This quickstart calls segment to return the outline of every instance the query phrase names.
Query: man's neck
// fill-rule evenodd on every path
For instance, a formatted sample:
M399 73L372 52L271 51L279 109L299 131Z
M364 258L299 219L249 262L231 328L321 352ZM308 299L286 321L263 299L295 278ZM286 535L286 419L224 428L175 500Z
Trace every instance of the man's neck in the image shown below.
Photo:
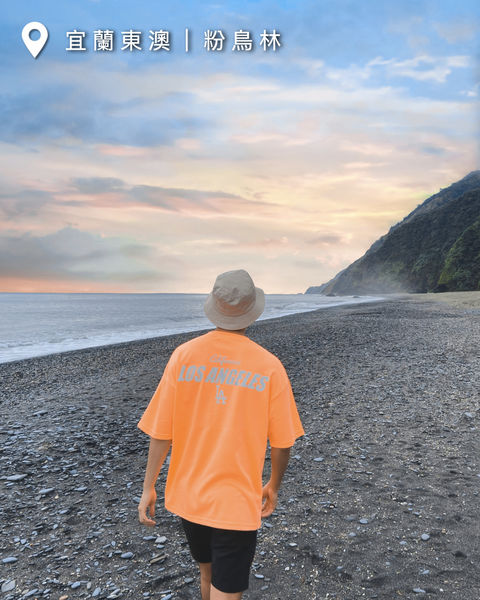
M237 330L228 330L217 326L216 329L216 330L221 331L223 331L236 334L243 335L245 336L246 334L246 328L241 329Z

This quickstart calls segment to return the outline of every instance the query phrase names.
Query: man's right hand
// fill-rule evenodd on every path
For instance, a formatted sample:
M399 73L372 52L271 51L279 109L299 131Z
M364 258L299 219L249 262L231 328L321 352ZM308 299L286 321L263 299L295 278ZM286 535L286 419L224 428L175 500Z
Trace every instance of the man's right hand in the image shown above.
M267 517L271 515L275 509L277 503L278 495L282 479L288 464L291 448L279 448L271 446L271 475L267 484L263 487L262 496L262 508L261 517Z
M138 506L139 522L145 525L149 526L153 526L157 523L153 519L148 517L154 517L155 513L155 504L157 496L154 486L148 490L143 492ZM147 516L147 508L149 512L149 516Z
M278 493L272 486L269 481L263 488L262 493L262 507L261 516L262 518L270 516L276 508L278 497Z

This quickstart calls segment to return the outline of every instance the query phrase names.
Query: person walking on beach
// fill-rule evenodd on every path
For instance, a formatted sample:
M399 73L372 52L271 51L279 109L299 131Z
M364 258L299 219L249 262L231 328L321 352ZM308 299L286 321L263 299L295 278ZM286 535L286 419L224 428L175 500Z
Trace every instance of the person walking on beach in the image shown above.
M279 359L245 335L245 329L263 313L265 300L263 291L255 286L249 274L243 269L219 274L204 306L205 314L217 328L177 347L171 355L159 384L137 427L151 437L142 494L138 507L139 521L146 526L155 526L156 481L171 445L172 449L165 491L165 508L179 516L193 557L199 565L202 600L240 599L247 588L261 517L270 517L276 506L279 489L295 439L304 434L287 374ZM262 489L262 475L268 439L271 447L271 477Z

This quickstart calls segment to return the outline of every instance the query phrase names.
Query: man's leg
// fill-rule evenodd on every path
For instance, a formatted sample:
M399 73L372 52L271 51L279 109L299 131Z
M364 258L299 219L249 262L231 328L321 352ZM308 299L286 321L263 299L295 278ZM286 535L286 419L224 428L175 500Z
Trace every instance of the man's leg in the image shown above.
M198 563L200 571L201 595L202 600L211 600L210 587L211 589L211 562L209 563Z
M241 600L243 592L248 589L250 568L255 554L257 531L228 530L212 528L212 583L210 591L210 600Z
M189 546L191 554L198 565L200 570L201 596L202 600L210 600L210 589L212 574L211 534L212 529L210 527L191 522L182 518L181 521Z
M222 592L216 588L212 584L211 586L209 600L241 600L242 596L242 592L236 593L228 593ZM204 600L203 597L202 595L202 600Z

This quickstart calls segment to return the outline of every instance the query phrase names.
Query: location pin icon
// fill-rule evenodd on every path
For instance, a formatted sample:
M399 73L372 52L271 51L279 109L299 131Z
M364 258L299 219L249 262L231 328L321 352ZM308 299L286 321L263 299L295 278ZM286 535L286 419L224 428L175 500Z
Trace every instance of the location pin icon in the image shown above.
M36 59L42 50L46 43L48 39L48 30L42 23L38 22L30 22L23 27L22 34L22 39L32 56ZM32 40L30 37L31 32L36 30L40 33L40 37L36 40Z

